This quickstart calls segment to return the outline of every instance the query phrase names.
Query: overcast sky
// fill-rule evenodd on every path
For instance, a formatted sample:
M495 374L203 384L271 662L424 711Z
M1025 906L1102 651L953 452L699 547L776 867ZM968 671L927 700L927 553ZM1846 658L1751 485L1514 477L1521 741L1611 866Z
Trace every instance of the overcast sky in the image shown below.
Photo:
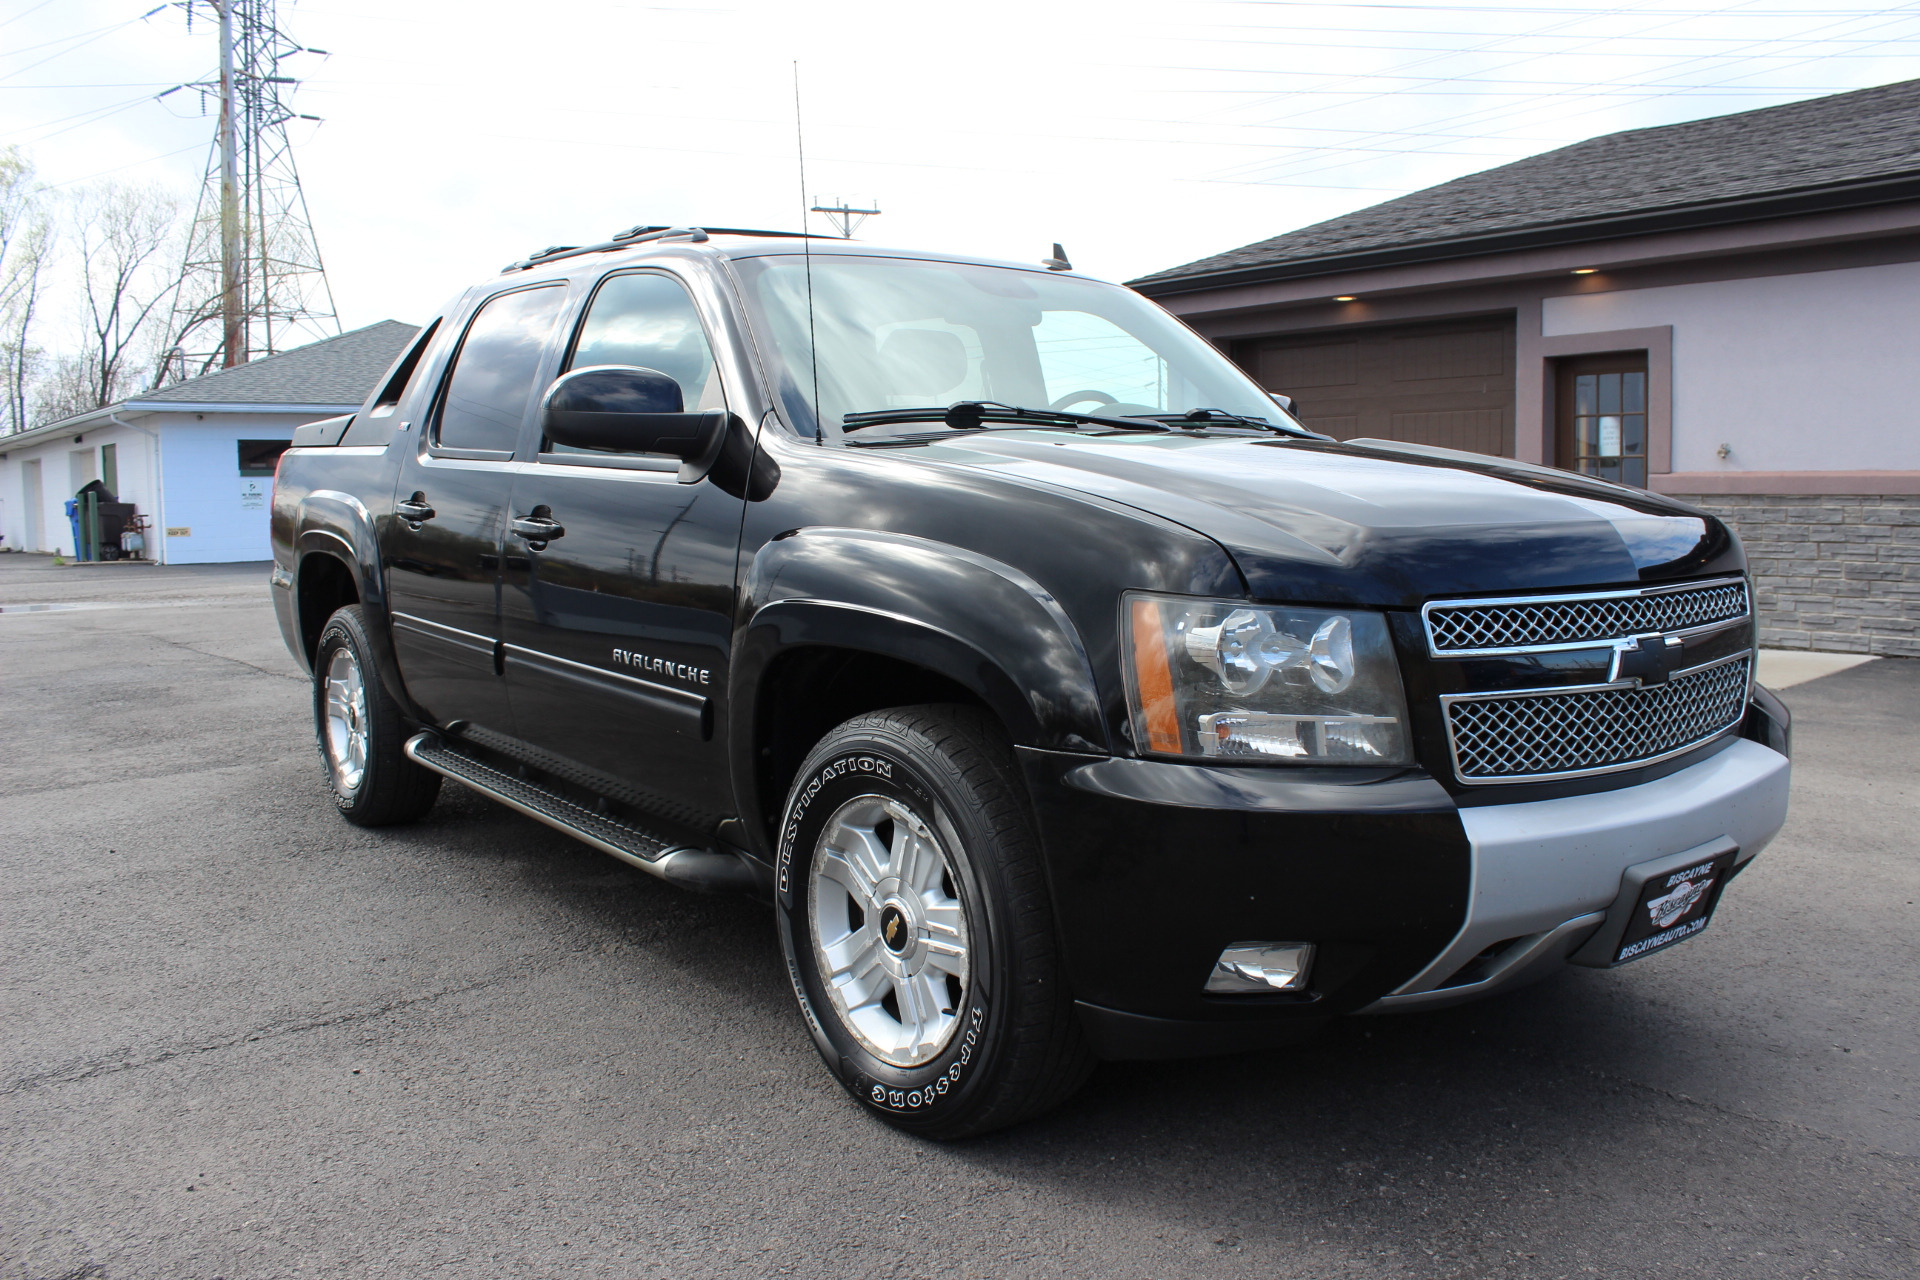
M508 261L549 244L591 242L637 222L798 228L804 209L796 163L794 64L799 64L808 200L876 201L884 213L859 233L868 241L1035 261L1058 239L1080 269L1122 280L1295 228L1428 185L1609 131L1715 115L1920 76L1920 2L1896 6L1763 0L1710 8L1674 1L1326 5L1299 0L969 0L965 3L556 0L279 0L282 29L328 55L292 59L294 109L324 118L291 126L298 160L343 326L425 317L447 296ZM48 182L68 187L97 178L165 184L192 206L213 128L195 93L152 94L209 76L217 61L214 25L149 0L0 0L0 145L20 145Z

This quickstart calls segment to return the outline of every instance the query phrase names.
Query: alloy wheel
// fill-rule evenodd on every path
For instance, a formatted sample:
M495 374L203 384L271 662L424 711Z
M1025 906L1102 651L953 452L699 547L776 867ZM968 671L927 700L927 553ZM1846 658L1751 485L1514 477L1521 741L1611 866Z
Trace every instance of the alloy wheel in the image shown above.
M336 789L343 795L352 796L365 780L369 748L367 690L361 667L348 647L343 645L334 650L328 665L325 681L325 751Z
M810 868L809 895L813 951L825 988L842 1022L867 1050L892 1066L911 1067L926 1063L945 1049L958 1027L968 982L968 933L965 909L946 854L931 827L901 801L877 795L863 795L842 804L822 829Z

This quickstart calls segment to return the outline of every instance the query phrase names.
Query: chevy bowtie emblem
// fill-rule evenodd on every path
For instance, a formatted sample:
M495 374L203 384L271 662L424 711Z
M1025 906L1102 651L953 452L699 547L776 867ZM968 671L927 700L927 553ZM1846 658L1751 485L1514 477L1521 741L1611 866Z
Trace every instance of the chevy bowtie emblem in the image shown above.
M1643 687L1667 683L1673 670L1684 661L1684 645L1678 637L1654 634L1626 638L1613 642L1608 681L1611 683L1630 678Z
M899 905L890 903L882 911L879 924L882 939L886 947L896 954L904 954L911 942L907 930L908 920Z

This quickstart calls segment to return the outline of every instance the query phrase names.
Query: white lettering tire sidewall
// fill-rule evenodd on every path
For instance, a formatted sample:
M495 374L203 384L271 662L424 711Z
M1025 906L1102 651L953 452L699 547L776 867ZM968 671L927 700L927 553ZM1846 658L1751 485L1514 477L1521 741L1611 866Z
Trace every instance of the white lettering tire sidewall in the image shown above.
M775 879L776 911L789 977L817 1049L837 1079L860 1102L897 1123L934 1119L965 1103L999 1032L993 1014L994 979L999 969L994 941L999 935L970 853L931 783L899 753L868 739L859 746L810 757L790 793L776 852ZM957 889L965 905L970 939L969 983L953 1039L934 1060L920 1067L898 1068L870 1054L840 1022L814 968L807 908L806 878L821 824L842 804L860 794L883 795L902 801L930 823L947 849Z

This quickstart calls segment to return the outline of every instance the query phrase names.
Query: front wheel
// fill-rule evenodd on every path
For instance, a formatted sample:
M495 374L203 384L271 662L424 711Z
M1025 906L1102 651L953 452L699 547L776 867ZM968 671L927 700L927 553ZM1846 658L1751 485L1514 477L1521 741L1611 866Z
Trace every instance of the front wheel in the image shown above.
M405 758L403 747L409 731L398 705L380 681L363 607L355 604L335 611L317 642L313 671L315 729L331 792L340 813L356 825L379 826L418 820L432 807L440 788L441 776Z
M810 752L790 793L782 829L776 880L781 938L794 987L817 1047L836 1078L870 1111L896 1127L932 1138L955 1139L1014 1124L1057 1104L1079 1086L1092 1064L1063 976L1038 846L1014 764L997 722L971 707L918 707L877 712L844 722Z

